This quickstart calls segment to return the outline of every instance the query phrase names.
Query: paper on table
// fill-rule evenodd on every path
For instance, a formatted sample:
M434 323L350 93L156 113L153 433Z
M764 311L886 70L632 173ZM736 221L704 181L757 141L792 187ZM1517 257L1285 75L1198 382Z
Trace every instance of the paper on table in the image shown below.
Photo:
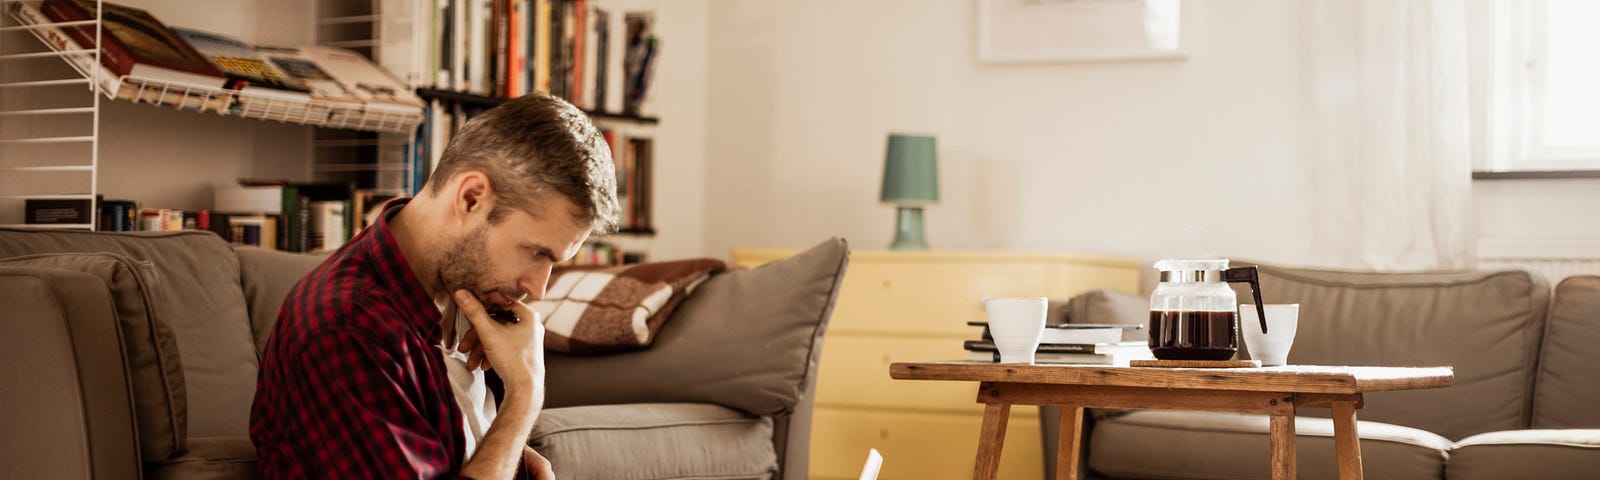
M868 458L863 468L859 478L861 480L877 480L883 459L879 452L875 449L870 448Z

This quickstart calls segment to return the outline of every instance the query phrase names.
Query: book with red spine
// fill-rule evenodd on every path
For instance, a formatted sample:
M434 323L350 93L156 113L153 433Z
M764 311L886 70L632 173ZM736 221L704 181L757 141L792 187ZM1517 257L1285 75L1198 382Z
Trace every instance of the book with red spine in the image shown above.
M101 62L115 74L147 80L221 89L227 82L227 78L204 57L172 30L145 10L104 2L101 7L102 23L104 31L100 38ZM84 21L95 19L95 4L87 0L46 0L39 7L45 16L56 22ZM83 48L92 48L95 41L95 32L92 26L71 26L64 29L68 35Z

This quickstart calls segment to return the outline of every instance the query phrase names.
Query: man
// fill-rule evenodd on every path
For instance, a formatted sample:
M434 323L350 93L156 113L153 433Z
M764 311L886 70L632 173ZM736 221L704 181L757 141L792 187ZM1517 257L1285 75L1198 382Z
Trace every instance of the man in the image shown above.
M525 445L544 400L543 329L535 313L521 303L542 297L552 266L574 256L591 233L615 229L619 210L612 162L605 142L583 113L564 101L535 93L490 110L463 125L417 198L390 202L378 220L300 281L287 297L261 364L249 431L266 478L511 478L520 467L544 480L554 477L547 461ZM482 386L477 369L493 365L506 387L497 407L481 412L451 386ZM484 308L509 310L521 320L502 322L487 315ZM454 329L471 327L464 340ZM461 377L466 370L479 378ZM472 351L469 358L454 350Z

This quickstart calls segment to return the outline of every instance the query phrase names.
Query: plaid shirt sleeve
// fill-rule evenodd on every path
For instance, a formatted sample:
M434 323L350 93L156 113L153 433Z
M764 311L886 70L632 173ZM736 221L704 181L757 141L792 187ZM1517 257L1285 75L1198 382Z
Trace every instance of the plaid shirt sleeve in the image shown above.
M366 332L352 328L335 328L306 336L294 374L286 376L285 393L296 424L305 429L295 442L308 447L314 458L305 458L301 463L309 478L436 478L454 476L447 444L422 412L427 408L412 403L417 396L409 394L420 387L407 368L417 355L437 353L406 351L428 346L379 341Z

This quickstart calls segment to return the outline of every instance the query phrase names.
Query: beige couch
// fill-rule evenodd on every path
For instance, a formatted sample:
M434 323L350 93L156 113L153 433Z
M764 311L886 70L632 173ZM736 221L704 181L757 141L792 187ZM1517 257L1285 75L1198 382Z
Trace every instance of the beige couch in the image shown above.
M1300 326L1288 361L1293 364L1424 366L1453 365L1456 383L1445 389L1366 394L1358 426L1366 479L1527 479L1600 478L1600 276L1569 277L1552 290L1540 276L1521 271L1417 273L1366 273L1263 267L1261 281L1265 302L1301 304ZM1088 437L1087 464L1094 476L1116 478L1227 479L1266 478L1269 472L1268 423L1264 416L1167 411L1095 412ZM1338 478L1327 409L1299 409L1296 447L1300 479ZM1144 298L1101 292L1074 301L1086 315L1073 321L1133 323L1145 321ZM1045 421L1047 439L1053 439L1055 421Z
M129 234L0 230L0 433L0 462L7 478L254 478L255 456L246 432L258 361L285 293L321 258L248 248L234 249L208 232ZM757 269L722 273L703 284L678 309L648 350L595 357L549 356L548 406L529 442L550 459L565 479L750 478L805 479L811 392L822 337L849 253L844 241L834 238L792 258Z

